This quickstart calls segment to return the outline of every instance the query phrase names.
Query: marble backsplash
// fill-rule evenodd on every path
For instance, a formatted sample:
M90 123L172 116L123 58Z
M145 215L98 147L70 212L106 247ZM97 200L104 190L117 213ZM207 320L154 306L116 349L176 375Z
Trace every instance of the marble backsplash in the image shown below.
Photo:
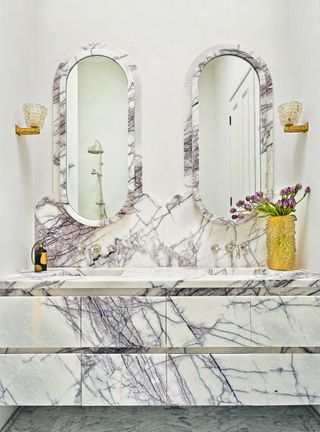
M135 197L133 204L128 213L115 223L99 227L88 227L74 220L66 211L63 204L53 197L45 197L36 205L35 218L35 240L44 240L48 253L48 265L52 267L75 266L86 267L91 264L100 267L198 267L260 266L265 264L266 253L265 248L265 222L253 219L239 225L226 222L222 224L213 223L201 214L190 192L183 195L176 195L164 206L158 205L151 196L144 194ZM235 253L229 254L223 247L231 240L236 241L239 245L244 244L248 245L247 251L237 258ZM88 250L95 244L101 245L101 252L93 262L88 262ZM222 250L213 253L211 246L217 242Z

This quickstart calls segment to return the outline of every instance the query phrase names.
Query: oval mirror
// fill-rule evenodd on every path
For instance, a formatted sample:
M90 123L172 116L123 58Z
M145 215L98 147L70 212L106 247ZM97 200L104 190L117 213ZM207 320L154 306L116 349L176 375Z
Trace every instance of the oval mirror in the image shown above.
M91 56L81 60L74 66L69 74L67 82L67 194L70 204L76 212L84 218L92 220L99 220L113 216L120 210L126 201L127 191L128 152L127 121L127 80L124 72L120 65L111 59L103 56Z
M134 86L131 72L135 67L125 63L125 55L110 52L104 48L90 46L90 50L85 49L67 63L60 65L57 74L59 80L60 114L60 195L67 211L73 218L86 225L99 226L112 222L127 213L132 201L135 189L134 160Z
M199 64L193 76L192 124L193 184L195 201L206 216L211 220L230 219L230 207L235 206L237 201L260 190L268 192L272 189L271 181L272 175L271 171L272 123L271 78L266 67L261 61L240 50L230 49L220 49L205 57Z

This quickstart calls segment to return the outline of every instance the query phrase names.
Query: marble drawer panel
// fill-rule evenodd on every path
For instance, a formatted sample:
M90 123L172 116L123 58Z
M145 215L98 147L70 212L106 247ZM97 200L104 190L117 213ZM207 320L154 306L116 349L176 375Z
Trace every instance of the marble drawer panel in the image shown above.
M0 348L15 347L80 347L80 299L73 297L4 297L0 299Z
M250 312L250 297L229 296L221 297L169 297L167 305L167 338L169 347L247 347L251 346Z
M166 301L166 297L82 297L82 346L91 347L160 347L165 346L165 323Z
M82 355L82 406L111 405L166 405L166 354L100 354L94 355Z
M167 395L168 405L177 405L181 406L186 405L246 405L250 404L251 356L246 354L240 355L217 354L177 355L168 355L167 368Z
M320 354L258 354L252 356L252 398L251 405L307 405L320 404Z
M25 354L21 355L0 355L0 406L41 405L80 405L81 379L81 361L80 356L73 354L29 355Z
M316 296L267 296L265 297L252 297L251 303L252 346L270 346L274 347L285 346L297 347L298 346L320 346L320 297Z

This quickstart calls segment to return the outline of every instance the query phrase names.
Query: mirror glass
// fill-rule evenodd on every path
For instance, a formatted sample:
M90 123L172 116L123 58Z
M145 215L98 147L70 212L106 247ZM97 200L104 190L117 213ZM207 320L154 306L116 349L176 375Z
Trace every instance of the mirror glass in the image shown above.
M67 138L66 188L69 203L77 214L86 219L94 221L112 217L122 208L126 200L128 191L128 99L127 78L125 72L117 62L105 56L95 55L81 59L72 69L68 75L66 92L67 102Z
M199 104L199 193L204 206L208 211L220 217L229 217L229 209L240 199L261 189L260 126L260 110L259 81L255 70L247 61L239 57L231 55L224 55L211 60L203 69L198 80Z

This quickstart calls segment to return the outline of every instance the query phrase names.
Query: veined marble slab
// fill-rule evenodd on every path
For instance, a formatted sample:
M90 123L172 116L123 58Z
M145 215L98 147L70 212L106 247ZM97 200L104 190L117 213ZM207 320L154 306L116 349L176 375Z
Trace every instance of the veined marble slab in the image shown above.
M251 346L250 303L250 297L238 297L228 296L226 297L210 297L206 298L202 297L169 297L167 304L167 338L169 347L199 347L203 346L244 347Z
M27 405L80 405L81 379L81 362L80 355L72 354L61 354L13 355L8 354L4 355L0 355L0 405L12 406Z
M249 405L251 400L250 394L251 386L251 376L252 364L250 355L207 354L189 355L168 355L167 377L168 387L167 391L168 395L168 405Z
M108 269L58 268L40 274L32 272L23 272L0 278L0 295L20 295L36 293L38 295L48 295L54 290L59 290L63 296L63 290L77 290L84 295L92 289L128 290L128 295L145 295L152 290L157 290L164 295L168 294L173 295L197 295L197 290L205 290L205 295L244 295L247 290L255 295L276 294L286 295L286 293L311 295L320 291L320 274L304 270L285 272L272 271L261 268L197 268L172 267L168 268L141 268L137 269L127 268ZM179 290L194 290L187 294L180 294ZM213 287L217 290L209 290ZM225 291L219 291L218 288Z
M113 355L104 354L100 355L83 355L82 388L82 405L86 406L107 405L166 405L166 355L162 354L126 355L113 354Z
M24 297L20 298L10 297L2 297L0 300L0 348L15 347L80 347L80 299L72 297Z
M256 355L252 355L252 372L251 405L316 405L320 404L320 354L285 354L281 355L275 354L260 354Z
M320 346L320 296L266 296L264 297L251 297L251 317L252 339L252 346L258 346L273 347L286 346L297 347L302 346L307 347Z
M233 354L201 354L191 355L178 354L168 356L167 380L168 384L168 405L297 405L316 405L320 403L320 354L243 354L239 355Z
M110 297L83 297L81 314L82 320L82 346L89 347L158 347L165 346L166 342L165 331L166 309L166 299L163 297Z

